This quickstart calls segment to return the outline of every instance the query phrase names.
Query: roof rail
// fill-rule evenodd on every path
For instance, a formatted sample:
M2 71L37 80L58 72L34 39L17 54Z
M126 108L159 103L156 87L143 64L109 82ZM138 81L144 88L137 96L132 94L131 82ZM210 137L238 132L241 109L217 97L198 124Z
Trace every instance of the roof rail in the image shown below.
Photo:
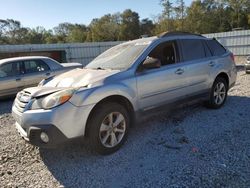
M186 35L190 35L203 37L205 37L199 34L196 34L188 32L178 31L171 31L169 32L164 32L158 35L159 38L162 38L170 36Z

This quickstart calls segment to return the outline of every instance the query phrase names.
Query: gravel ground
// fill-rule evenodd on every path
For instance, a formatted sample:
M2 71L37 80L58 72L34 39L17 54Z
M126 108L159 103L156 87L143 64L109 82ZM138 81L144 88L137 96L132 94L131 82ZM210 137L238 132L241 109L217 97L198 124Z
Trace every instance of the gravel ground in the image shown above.
M224 107L218 110L211 110L204 108L201 104L196 104L177 110L173 113L169 114L164 113L150 118L131 129L128 140L121 150L109 156L99 156L91 153L79 142L74 142L70 145L54 150L39 149L30 145L20 138L13 125L14 121L10 114L12 101L0 101L0 187L250 187L250 75L246 75L243 71L239 71L236 86L230 90L228 100Z

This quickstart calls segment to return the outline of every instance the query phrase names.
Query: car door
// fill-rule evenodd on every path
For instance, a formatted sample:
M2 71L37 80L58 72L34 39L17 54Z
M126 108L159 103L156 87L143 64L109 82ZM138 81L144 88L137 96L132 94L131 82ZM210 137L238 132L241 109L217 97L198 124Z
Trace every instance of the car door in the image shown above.
M35 60L26 60L21 63L23 63L24 73L22 75L20 79L24 82L25 86L25 88L30 87L37 86L38 83L45 78L49 77L51 75L51 71L49 66L44 62L43 61L38 59L33 59Z
M186 67L186 73L189 84L189 87L186 88L186 92L188 96L207 92L209 80L209 76L211 69L214 65L210 58L211 54L209 50L210 49L204 48L206 47L201 39L182 39L177 42L179 42L181 47L182 57L181 63L185 65Z
M185 65L178 63L179 57L177 45L175 41L165 42L159 45L153 50L152 50L148 56L160 59L162 64L160 68L150 69L145 69L141 71L137 71L136 75L138 96L139 104L139 109L146 110L160 106L166 103L170 103L175 101L185 96L185 88L188 84L186 80L186 69ZM139 66L143 66L143 62L142 64Z
M18 92L19 90L20 83L18 78L19 72L19 67L20 69L18 62L8 62L10 63L6 63L0 66L0 96L6 96L14 94Z

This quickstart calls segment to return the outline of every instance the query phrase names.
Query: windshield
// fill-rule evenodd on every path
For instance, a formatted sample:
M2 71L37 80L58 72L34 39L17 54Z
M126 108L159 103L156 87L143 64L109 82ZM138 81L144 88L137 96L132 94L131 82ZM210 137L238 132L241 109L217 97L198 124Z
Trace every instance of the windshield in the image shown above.
M86 68L95 69L113 69L120 70L129 68L139 56L142 52L147 46L149 44L144 43L130 42L126 42L128 43L121 44L111 48L100 55L87 65Z

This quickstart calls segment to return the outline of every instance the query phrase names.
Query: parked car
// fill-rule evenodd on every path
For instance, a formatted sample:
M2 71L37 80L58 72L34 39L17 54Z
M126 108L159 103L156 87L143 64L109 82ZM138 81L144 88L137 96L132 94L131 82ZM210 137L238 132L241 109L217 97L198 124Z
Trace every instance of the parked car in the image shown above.
M248 56L246 60L245 66L245 70L248 75L250 72L250 56Z
M49 77L63 73L72 69L79 68L83 68L82 64L76 63L63 63L61 64L56 61L52 59L47 57L33 56L26 57L22 57L10 58L0 60L0 98L15 94L25 88L35 86L42 80Z
M162 106L166 109L180 101L186 101L199 98L205 101L210 108L219 108L225 103L228 90L235 84L237 73L232 53L226 49L214 39L209 39L199 35L186 33L170 32L159 36L129 41L114 47L101 54L83 69L76 69L44 81L37 87L28 88L18 93L12 108L12 112L16 122L16 127L21 136L33 144L40 147L51 147L77 137L84 137L92 149L102 154L109 154L119 149L126 139L128 134L128 130L136 119L148 114Z

